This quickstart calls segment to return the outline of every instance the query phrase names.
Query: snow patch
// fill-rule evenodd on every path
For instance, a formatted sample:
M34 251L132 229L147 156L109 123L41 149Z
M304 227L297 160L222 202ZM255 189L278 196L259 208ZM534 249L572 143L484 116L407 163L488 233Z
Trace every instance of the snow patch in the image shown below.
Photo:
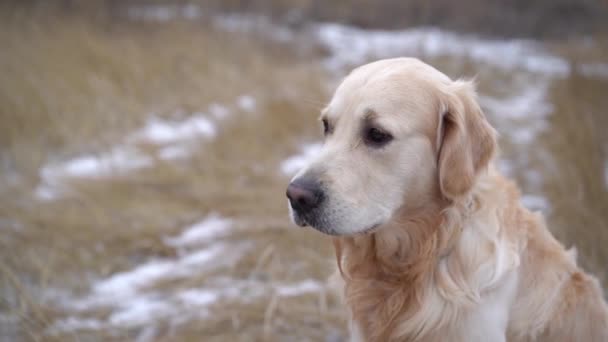
M138 296L127 301L122 302L119 306L120 309L112 313L109 318L109 324L113 326L119 326L126 327L143 325L147 323L152 322L161 318L169 317L177 312L174 307L163 299Z
M486 113L497 127L501 127L501 132L505 135L509 136L511 142L524 145L529 144L542 132L548 128L547 118L553 110L553 107L547 99L549 83L544 80L540 82L528 82L517 87L517 93L500 97L495 97L484 95L480 95L479 100L480 104Z
M132 137L135 141L143 141L156 144L163 144L172 143L176 141L199 138L214 138L217 132L215 124L201 113L195 113L194 115L182 121L173 121L157 119L150 120L143 129L135 133Z
M208 111L215 119L220 120L222 120L226 118L230 113L230 111L227 107L217 103L213 103L208 107Z
M54 163L46 165L42 167L39 175L41 181L35 190L34 195L37 199L45 201L52 200L59 198L70 190L65 185L65 181L70 178L75 179L97 179L107 177L118 174L123 174L134 170L151 166L153 163L153 159L130 146L117 146L109 152L93 155L86 155L75 158L62 163Z
M509 177L512 177L514 172L514 166L511 160L501 158L496 161L496 165L499 171L505 175Z
M397 31L375 30L368 30L337 24L332 23L318 25L316 32L319 40L330 52L330 57L324 62L330 70L343 70L347 67L361 64L372 59L386 58L403 56L436 57L449 56L467 58L476 62L483 63L503 70L510 71L519 69L534 73L558 76L565 76L569 74L570 67L567 61L543 50L539 44L528 40L485 40L473 36L457 34L434 28L415 28Z
M242 110L248 112L252 112L256 110L257 104L257 103L254 97L250 95L243 95L239 97L238 97L236 101L238 107Z
M587 77L592 78L608 78L608 63L588 63L579 65L578 69L580 73Z
M58 179L64 177L84 178L103 177L116 172L124 172L152 165L152 160L149 158L140 154L135 150L131 148L115 148L110 152L97 155L89 155L78 157L60 164L50 165L43 167L41 174L42 178L46 180Z
M160 282L186 278L224 267L229 267L238 261L244 253L251 249L251 245L246 243L236 243L229 248L225 245L216 245L190 253L174 260L151 261L132 270L119 273L112 276L93 285L91 293L83 298L64 298L62 305L70 310L74 310L84 316L96 310L110 310L111 314L104 324L123 327L138 326L169 317L180 312L178 304L188 301L188 305L205 306L212 303L214 296L219 298L219 294L215 295L209 289L204 300L202 293L190 292L165 293L154 290L154 286ZM64 330L71 327L63 325Z
M220 299L221 295L218 291L207 289L189 289L177 294L178 300L182 302L188 306L208 306L216 302Z
M172 145L160 148L158 152L158 155L160 159L168 161L179 159L184 159L191 155L191 151L190 147L182 144L178 144L176 145Z
M283 282L270 282L253 279L235 280L237 279L213 278L206 281L204 287L168 291L155 287L159 282L192 277L199 277L206 272L233 265L254 246L246 242L228 243L217 243L217 237L225 234L232 224L231 220L223 218L216 214L211 214L203 220L187 228L179 235L165 239L170 246L192 248L204 242L214 243L191 251L180 251L179 257L170 259L152 260L127 271L116 273L93 284L88 295L81 297L75 297L61 293L50 294L51 300L57 301L65 308L72 311L72 315L65 319L55 322L48 331L49 334L82 330L105 330L115 328L141 327L177 317L202 316L210 314L209 307L221 300L238 301L245 303L268 296L269 292L281 297L294 297L324 291L324 283L311 279L293 283ZM109 312L105 319L99 319L96 313L100 310Z
M102 321L95 319L85 319L74 317L69 317L55 323L50 333L64 331L92 330L99 330L103 328L104 324Z
M69 180L80 179L97 180L131 172L153 166L156 158L167 161L186 158L193 153L196 141L213 139L217 134L216 124L204 114L196 111L182 121L153 118L148 121L144 127L129 135L124 142L103 153L80 156L63 162L50 163L42 167L40 171L40 182L33 193L36 198L43 201L55 200L72 191L69 185ZM149 150L142 149L142 143L154 146L156 150L153 155ZM215 112L221 111L218 104Z
M544 212L549 211L550 207L549 203L546 198L543 197L538 195L528 194L524 194L521 198L522 204L527 208L531 210L539 210Z
M292 176L309 163L320 151L322 147L322 143L314 143L312 144L303 145L300 149L300 153L296 155L290 157L282 162L280 166L282 173L288 176Z
M182 6L176 5L156 5L134 6L127 9L127 16L135 20L165 22L182 18L192 20L200 18L202 15L202 11L200 7L194 4L187 4Z
M94 285L93 292L95 298L104 297L108 299L115 297L118 302L136 293L144 287L153 283L161 279L173 278L184 274L174 267L178 266L176 262L164 260L165 261L151 261L128 271L117 273L104 280L101 281Z
M552 106L546 99L548 84L544 83L533 83L518 91L515 95L499 99L486 96L481 97L480 101L483 107L498 116L506 116L512 119L520 120L529 119L531 116L544 118L553 110Z
M198 244L202 242L208 242L220 236L226 235L233 223L231 220L212 214L203 220L189 227L177 237L171 238L167 238L165 241L168 245L177 247L180 246L190 246Z
M313 280L306 280L300 283L278 285L275 287L276 293L280 296L284 297L288 297L299 296L305 294L319 292L323 289L323 285L317 281Z

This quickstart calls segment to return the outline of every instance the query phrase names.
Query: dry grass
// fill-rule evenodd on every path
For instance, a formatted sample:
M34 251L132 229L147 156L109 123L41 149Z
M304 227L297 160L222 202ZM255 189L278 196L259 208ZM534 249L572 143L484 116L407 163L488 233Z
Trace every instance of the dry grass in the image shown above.
M575 246L579 251L579 260L586 269L591 270L600 277L605 288L608 286L608 271L606 267L608 252L605 247L608 242L608 201L607 184L602 182L607 168L608 148L605 132L608 127L608 120L603 109L608 105L608 100L605 95L608 85L607 80L597 80L573 77L557 84L553 92L552 102L556 104L557 109L553 116L553 129L544 136L557 169L545 175L547 182L545 191L551 200L554 207L550 220L559 239L569 246Z

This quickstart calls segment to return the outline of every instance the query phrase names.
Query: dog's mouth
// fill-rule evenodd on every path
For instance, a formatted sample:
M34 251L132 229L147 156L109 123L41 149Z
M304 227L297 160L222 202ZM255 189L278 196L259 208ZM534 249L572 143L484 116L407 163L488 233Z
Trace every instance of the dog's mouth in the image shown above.
M378 230L382 223L376 223L364 229L356 231L357 232L347 234L337 231L333 228L323 224L321 224L325 222L315 217L302 217L296 214L294 217L294 221L297 225L301 227L305 227L309 226L314 229L322 233L333 236L348 235L353 235L372 234Z
M360 232L357 234L371 234L375 232L381 225L381 223L376 223Z
M305 227L310 225L305 218L304 218L294 211L292 214L293 222L297 225L301 227Z

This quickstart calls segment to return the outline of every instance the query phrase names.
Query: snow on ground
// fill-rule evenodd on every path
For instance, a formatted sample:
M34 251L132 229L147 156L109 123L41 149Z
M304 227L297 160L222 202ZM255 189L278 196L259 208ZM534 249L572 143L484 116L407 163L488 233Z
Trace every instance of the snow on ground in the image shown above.
M60 163L56 163L48 164L42 167L39 174L41 182L35 190L35 197L40 200L53 200L58 198L70 190L65 184L66 179L73 178L102 178L117 174L121 174L138 169L151 166L154 163L151 157L140 152L133 146L120 145L113 148L109 152L93 155L85 155Z
M200 18L203 14L200 7L194 4L178 5L171 5L167 4L165 5L157 4L157 5L150 4L142 6L132 6L127 9L127 16L135 20L149 21L164 22L177 19L187 19L192 20Z
M226 106L216 103L211 103L208 108L208 112L217 120L221 120L227 118L230 113L230 108L229 110Z
M608 78L608 63L585 63L587 64L582 64L578 66L578 71L582 73L585 77L594 78Z
M66 295L55 296L60 305L74 314L55 323L49 330L49 334L68 331L106 329L110 328L150 326L162 320L182 320L194 317L209 315L208 308L220 300L237 301L247 303L264 296L294 297L312 293L320 293L324 291L324 284L315 280L304 280L300 282L265 282L254 279L233 279L225 277L204 279L204 275L214 270L229 268L254 247L248 241L230 242L221 239L228 236L234 226L234 221L215 214L210 214L199 222L187 227L181 234L165 239L167 245L178 248L178 257L165 259L151 260L129 270L117 273L93 283L88 294L82 297ZM181 289L173 287L165 290L154 287L162 282L181 279L193 284L203 281L203 285ZM94 318L94 311L105 310L109 313L105 319Z
M275 286L275 290L278 295L284 297L289 297L298 296L307 293L313 293L322 291L323 285L317 281L311 280L306 280L302 282L294 284L278 284Z
M499 96L480 95L479 100L481 106L489 120L495 127L500 128L501 137L506 138L506 141L501 139L502 143L509 143L512 149L509 160L505 159L500 159L497 164L500 171L510 177L516 176L515 171L519 170L519 179L529 193L522 195L522 204L532 210L540 210L547 213L550 209L550 203L541 193L544 180L539 170L532 168L529 150L540 134L546 131L549 127L549 117L554 109L547 97L549 92L550 80L545 77L515 80L509 89L514 89L510 93ZM533 152L546 158L552 157L542 149L541 144ZM548 159L543 168L551 169L551 164Z
M157 160L172 162L179 159L186 159L196 151L202 141L208 141L214 139L218 133L217 122L226 118L235 110L250 112L255 111L258 105L256 99L251 95L243 95L236 98L232 105L227 106L216 103L210 104L205 112L195 112L188 115L179 111L176 115L185 119L166 119L158 118L153 114L143 127L130 134L120 143L113 147L108 151L95 154L79 156L69 160L50 163L42 167L39 174L40 178L40 183L35 190L34 195L37 199L45 201L54 200L73 191L68 184L71 179L97 180L125 174L144 168L153 167ZM141 148L145 145L155 147L152 153L147 149Z
M300 153L292 156L283 161L280 166L282 173L288 176L292 176L309 163L312 158L318 154L322 147L322 143L314 143L302 145L300 149Z
M483 39L472 36L453 33L434 28L417 28L395 31L361 29L344 25L331 23L317 26L317 35L320 42L331 52L325 63L330 70L339 70L366 62L373 59L403 56L438 57L447 56L461 58L466 58L504 70L509 71L518 69L534 73L558 76L567 76L570 72L570 67L567 61L543 50L540 44L527 40L495 40Z
M521 196L521 201L524 206L529 209L535 211L540 211L545 212L550 209L550 205L548 201L545 197L539 195L529 194L525 194Z
M203 220L189 227L177 237L169 238L165 239L165 241L168 245L176 247L182 246L188 246L199 243L203 241L209 241L215 238L223 236L230 232L230 228L232 224L231 220L219 216L213 213Z
M166 144L181 140L185 140L197 138L214 138L217 130L215 124L202 113L198 112L193 114L185 120L177 121L164 120L155 118L150 119L144 128L133 134L132 139L138 141L143 141L158 144Z
M257 103L254 97L249 95L243 95L238 98L237 99L237 106L242 110L248 112L252 112L256 110Z
M548 128L548 124L547 119L553 110L553 107L547 98L548 90L550 83L546 79L541 80L526 80L511 87L517 90L513 93L498 97L494 96L482 95L479 97L479 101L485 113L496 127L500 127L502 135L509 137L510 142L523 145L530 144L543 131Z

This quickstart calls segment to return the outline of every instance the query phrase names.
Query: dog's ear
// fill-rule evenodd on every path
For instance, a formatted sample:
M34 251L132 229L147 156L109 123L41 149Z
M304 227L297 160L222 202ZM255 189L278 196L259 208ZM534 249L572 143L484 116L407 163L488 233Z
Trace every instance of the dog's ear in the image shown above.
M477 101L474 83L470 81L455 81L449 85L444 94L443 108L440 114L438 133L438 167L439 183L442 195L450 200L466 194L473 186L478 173L488 165L496 147L496 132L487 121Z

